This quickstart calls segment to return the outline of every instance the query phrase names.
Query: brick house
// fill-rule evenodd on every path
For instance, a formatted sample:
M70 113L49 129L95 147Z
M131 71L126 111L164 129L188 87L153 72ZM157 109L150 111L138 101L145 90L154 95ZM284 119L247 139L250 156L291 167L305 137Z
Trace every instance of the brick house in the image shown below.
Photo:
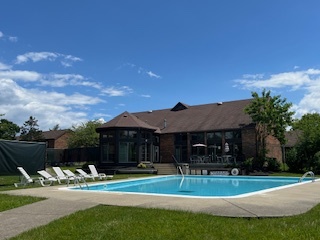
M52 130L48 131L43 131L42 134L47 144L47 148L62 149L66 149L68 148L67 141L71 133L70 134L70 130Z
M255 126L250 116L244 112L244 108L251 103L252 99L242 100L191 106L180 102L173 107L168 109L131 113L125 112L99 127L95 130L100 134L100 150L101 154L99 167L125 166L137 166L139 162L170 163L174 162L196 164L194 158L200 159L200 163L213 164L226 160L236 163L243 161L245 158L256 157L257 153ZM278 140L271 137L266 140L269 151L268 156L276 158L281 162L281 147Z

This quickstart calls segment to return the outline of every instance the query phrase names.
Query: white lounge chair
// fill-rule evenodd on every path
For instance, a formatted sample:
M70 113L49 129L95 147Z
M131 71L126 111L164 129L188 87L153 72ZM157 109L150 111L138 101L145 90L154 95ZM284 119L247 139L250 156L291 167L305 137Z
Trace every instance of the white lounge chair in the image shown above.
M39 177L40 184L43 186L49 186L53 184L55 182L59 180L57 178L52 176L51 174L44 170L39 170L41 171L36 171L43 177Z
M77 172L84 178L88 179L92 179L94 182L95 179L93 175L92 174L88 174L88 173L81 169L76 169Z
M70 180L67 176L66 176L60 167L52 167L52 168L54 171L56 175L57 181L58 179L58 181L60 185L62 181L65 181L68 185Z
M19 185L25 186L29 184L31 184L39 181L38 179L32 178L30 176L25 170L23 167L17 167L18 171L19 170L22 175L20 179L21 179L20 183L14 183L15 188L16 187L21 186Z
M113 175L107 175L104 173L98 173L96 167L93 165L88 165L89 169L90 169L91 173L94 178L97 177L101 180L106 179L112 179L113 177Z
M81 175L77 175L70 170L68 168L67 170L63 170L63 171L67 176L68 178L74 180L76 179L80 181L84 179Z

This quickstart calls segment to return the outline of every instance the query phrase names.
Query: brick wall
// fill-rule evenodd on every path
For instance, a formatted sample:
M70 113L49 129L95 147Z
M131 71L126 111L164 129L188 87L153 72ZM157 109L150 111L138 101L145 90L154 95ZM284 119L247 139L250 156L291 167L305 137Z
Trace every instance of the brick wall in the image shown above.
M66 133L68 132L65 133L57 139L56 139L54 144L54 148L59 149L64 149L68 148L67 141L70 135L70 133Z
M172 134L162 134L160 138L160 158L162 163L170 163L174 160L172 160L172 155L174 155L174 135Z
M242 131L241 136L242 134L242 149L246 159L252 157L256 157L256 146L255 129L253 128L243 128Z
M268 151L267 153L267 157L274 158L275 158L280 162L282 162L282 152L281 145L278 139L272 136L268 136L266 140L266 147Z

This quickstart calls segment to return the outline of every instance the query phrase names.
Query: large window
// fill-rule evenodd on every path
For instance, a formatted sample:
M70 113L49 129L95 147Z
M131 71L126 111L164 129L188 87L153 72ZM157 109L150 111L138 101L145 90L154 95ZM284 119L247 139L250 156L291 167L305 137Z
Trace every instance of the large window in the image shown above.
M114 163L115 161L115 145L112 143L103 143L102 148L102 162L107 163Z
M119 162L122 163L128 163L137 162L136 157L136 144L133 142L120 142L119 151Z
M202 132L200 133L192 133L190 134L191 138L191 140L192 144L199 143L204 143L204 133Z
M113 131L108 131L102 134L102 138L105 139L106 139L110 140L115 138L115 131L111 130Z
M237 156L242 153L242 146L241 135L241 131L239 130L235 130L233 131L226 131L225 134L225 143L228 143L229 149L228 153L227 151L226 154Z
M129 130L121 130L120 132L119 130L119 135L120 139L136 139L137 137L137 131Z

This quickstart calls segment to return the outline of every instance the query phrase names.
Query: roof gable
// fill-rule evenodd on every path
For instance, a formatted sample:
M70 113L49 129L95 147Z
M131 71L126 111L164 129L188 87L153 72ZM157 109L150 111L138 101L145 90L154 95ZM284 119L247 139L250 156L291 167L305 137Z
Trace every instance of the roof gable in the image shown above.
M149 124L144 121L141 120L137 117L130 113L126 111L116 117L110 121L104 124L97 128L98 129L121 127L128 128L142 128L154 130L157 130L157 127L149 125Z
M173 111L179 111L187 109L189 106L183 103L179 102L170 110Z

